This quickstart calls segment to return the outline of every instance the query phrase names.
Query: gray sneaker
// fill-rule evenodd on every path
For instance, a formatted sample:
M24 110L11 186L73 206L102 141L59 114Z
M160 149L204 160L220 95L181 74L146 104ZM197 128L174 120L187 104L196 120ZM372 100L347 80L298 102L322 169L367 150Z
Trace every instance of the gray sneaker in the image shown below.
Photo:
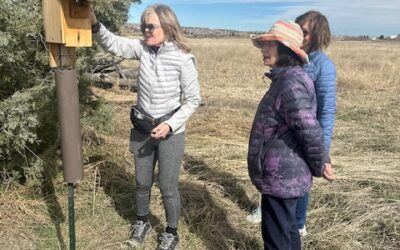
M173 250L178 249L179 243L179 239L178 235L176 236L175 236L172 234L164 232L160 238L159 236L160 242L160 243L156 250Z
M131 226L130 233L128 243L134 246L139 246L143 243L145 238L148 234L151 231L152 227L149 221L146 222L138 220Z

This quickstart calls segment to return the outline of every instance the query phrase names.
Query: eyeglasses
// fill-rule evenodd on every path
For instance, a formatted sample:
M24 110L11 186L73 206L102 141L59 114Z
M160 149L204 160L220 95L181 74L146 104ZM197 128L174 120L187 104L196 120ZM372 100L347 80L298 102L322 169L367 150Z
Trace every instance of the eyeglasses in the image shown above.
M152 33L153 33L155 29L159 28L162 26L155 24L142 24L141 26L141 30L143 33L147 31L147 32Z
M263 46L274 47L278 46L278 43L275 41L267 41L263 44L265 45Z
M258 42L257 43L258 47L260 47L260 48L265 46L270 47L276 47L278 45L277 42L273 41L260 41Z

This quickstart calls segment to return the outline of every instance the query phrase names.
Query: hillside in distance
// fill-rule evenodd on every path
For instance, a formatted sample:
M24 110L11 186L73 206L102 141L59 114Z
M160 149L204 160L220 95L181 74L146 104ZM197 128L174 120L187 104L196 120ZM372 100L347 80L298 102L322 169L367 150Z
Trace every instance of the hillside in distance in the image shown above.
M260 34L265 33L260 31L242 31L226 29L214 29L202 27L182 27L184 33L186 37L195 38L211 38L234 37L239 37L248 38L252 34ZM333 40L342 41L373 41L377 40L394 41L400 41L400 34L396 35L388 36L374 36L360 35L356 36L346 35L332 35ZM122 34L130 36L141 36L140 25L133 23L126 23L122 28Z
M195 38L207 38L230 37L244 37L248 38L252 34L260 34L263 32L251 32L241 31L226 29L215 29L200 27L182 27L185 36ZM128 35L139 36L141 35L140 24L128 23L122 27L122 34Z

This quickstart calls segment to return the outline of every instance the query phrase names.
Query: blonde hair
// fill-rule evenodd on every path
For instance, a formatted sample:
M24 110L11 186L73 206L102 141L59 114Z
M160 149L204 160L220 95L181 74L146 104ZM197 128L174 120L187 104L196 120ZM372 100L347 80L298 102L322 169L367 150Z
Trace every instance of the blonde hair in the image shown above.
M142 14L141 19L141 25L144 25L146 21L146 17L150 14L156 14L160 20L160 24L168 41L173 42L177 45L178 48L185 52L190 52L191 48L187 44L185 36L184 36L180 25L175 13L169 6L160 4L156 4L150 6L146 8Z

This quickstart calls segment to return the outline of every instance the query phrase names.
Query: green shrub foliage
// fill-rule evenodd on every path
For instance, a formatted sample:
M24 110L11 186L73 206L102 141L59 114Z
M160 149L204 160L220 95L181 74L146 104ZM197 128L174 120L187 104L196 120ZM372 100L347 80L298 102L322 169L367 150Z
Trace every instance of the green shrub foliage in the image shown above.
M27 180L39 177L44 167L52 169L51 173L56 168L55 159L59 159L59 136L54 78L54 74L48 65L47 47L43 33L42 0L0 0L0 181L10 177L20 180ZM87 81L80 79L79 87L80 95L82 125L98 129L107 130L112 130L112 109L100 100L93 98ZM98 18L114 31L118 32L118 28L128 19L128 6L136 0L123 0L115 1L99 0L93 2ZM81 74L89 69L95 52L95 48L78 49L78 59L77 68Z

